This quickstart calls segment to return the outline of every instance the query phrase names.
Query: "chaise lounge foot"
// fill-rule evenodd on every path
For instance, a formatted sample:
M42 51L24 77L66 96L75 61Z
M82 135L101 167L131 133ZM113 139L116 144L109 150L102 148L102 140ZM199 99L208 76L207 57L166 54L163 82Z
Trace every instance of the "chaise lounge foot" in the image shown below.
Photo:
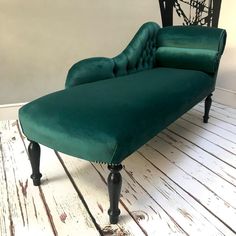
M205 100L205 110L203 118L203 122L206 123L208 123L209 115L210 108L212 103L212 97L211 99L212 94L210 94Z
M40 148L39 144L33 141L30 141L28 148L29 157L32 169L32 173L31 177L33 181L34 186L39 186L40 184L40 180L42 176L42 175L39 170L40 162Z
M117 216L111 215L109 217L110 224L117 224L119 219L120 211L117 213L115 214L119 214ZM109 211L108 214L110 214Z
M120 196L122 181L122 177L120 173L121 168L122 170L122 165L120 164L118 165L108 165L108 169L110 170L110 173L108 177L108 188L110 203L110 207L108 211L108 214L110 219L110 223L112 224L116 224L118 221L120 213L119 207L118 207Z
M42 174L38 175L40 176L34 176L32 175L30 176L33 181L33 185L36 186L40 186L41 182L40 180L42 176Z

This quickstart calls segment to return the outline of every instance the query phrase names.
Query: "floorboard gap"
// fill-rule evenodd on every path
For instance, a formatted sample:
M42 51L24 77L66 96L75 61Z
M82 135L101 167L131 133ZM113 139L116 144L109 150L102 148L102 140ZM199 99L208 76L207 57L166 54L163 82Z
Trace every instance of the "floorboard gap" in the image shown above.
M187 153L185 152L181 149L175 146L161 137L159 136L157 136L165 142L172 146L174 148L178 150L187 156L191 159L204 167L208 170L215 174L216 175L220 178L224 180L230 184L234 187L236 187L236 185L229 181L223 177L221 176L216 172L212 169L211 169L204 164L199 161L195 159ZM147 145L152 148L156 151L158 151L150 145ZM163 134L167 136L168 138L168 134L162 133ZM164 156L163 154L159 152L160 154ZM219 161L221 161L220 159Z
M236 166L234 166L227 162L223 160L217 156L213 153L203 148L197 144L192 142L192 141L187 139L183 136L175 132L168 128L166 129L171 132L172 133L173 133L178 136L186 140L192 144L193 144L204 151L213 156L219 160L230 166L235 169L236 169Z
M87 211L90 217L96 228L100 234L101 235L103 236L104 235L101 228L98 223L97 223L90 210L82 194L76 184L73 178L70 174L65 165L61 157L60 158L60 154L56 151L54 151L66 173L72 184L79 197Z

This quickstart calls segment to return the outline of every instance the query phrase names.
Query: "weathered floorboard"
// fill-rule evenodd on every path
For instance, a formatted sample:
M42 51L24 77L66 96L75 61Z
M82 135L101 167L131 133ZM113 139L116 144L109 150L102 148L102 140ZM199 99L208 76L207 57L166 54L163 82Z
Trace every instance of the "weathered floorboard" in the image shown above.
M215 156L215 157L228 164L235 168L236 168L236 155L227 151L223 149L217 145L207 140L180 126L175 123L172 123L167 129L178 135L183 138L193 143L200 148Z
M236 134L233 134L233 133L226 130L222 128L217 126L210 123L203 123L202 121L202 117L198 117L192 114L192 109L191 112L184 114L181 118L187 121L212 133L221 137L226 140L233 142L235 145L236 143Z
M230 230L208 211L203 207L194 199L184 191L180 187L180 186L171 180L166 174L167 173L161 171L164 164L166 169L174 175L177 171L169 165L159 160L159 157L154 157L158 163L158 169L152 164L144 158L143 153L146 153L148 159L148 153L142 149L137 152L133 154L124 162L128 173L133 178L140 184L159 205L174 219L181 228L190 235L233 235L232 231Z
M236 144L221 137L220 136L208 131L207 129L204 129L183 119L179 119L174 123L193 133L210 142L235 155L236 155Z
M133 217L147 233L149 235L159 235L157 234L164 235L186 235L186 232L177 224L175 220L168 215L154 199L150 197L146 190L141 187L128 173L125 167L124 171L122 172L123 180L123 184L121 200L124 205L128 208ZM104 178L108 173L107 169L102 166L97 164L95 167Z
M223 222L230 228L236 233L235 216L236 218L236 209L231 206L226 202L218 197L215 193L211 191L205 186L197 180L172 163L162 155L148 145L145 145L138 151L159 169L164 173L173 181L193 197L213 214Z
M220 108L222 112L223 111L226 111L230 113L231 114L235 114L236 116L236 109L234 108L232 108L230 107L219 103L213 102L212 105L214 107Z
M211 113L210 115L210 119L208 121L209 124L212 124L216 126L224 129L231 133L236 134L236 126L228 123L223 120L221 120L211 116ZM190 111L189 113L200 119L202 119L202 112L200 108L200 110L196 108L195 108L191 110Z
M225 106L218 107L219 105L217 106L216 104L218 103L213 103L213 105L211 109L213 111L216 113L218 113L227 117L229 117L235 119L236 119L236 116L235 109L230 109ZM199 105L200 107L204 107L204 104L200 103Z
M225 122L232 125L232 126L236 126L236 119L235 119L232 117L228 116L224 114L219 113L214 110L214 108L210 110L210 117L213 117L217 119ZM194 107L194 109L200 111L202 113L203 111L203 107L200 106L202 105L198 105Z
M203 185L210 191L214 193L214 194L225 202L225 206L226 205L232 206L231 207L236 209L236 201L235 203L236 195L236 191L235 186L224 180L216 174L202 165L196 162L191 159L185 154L160 138L156 137L147 144L147 145L155 150L161 154L172 163L179 168ZM224 193L227 192L227 194ZM236 215L236 210L235 213Z
M53 231L55 235L61 234L67 236L76 235L76 232L80 232L82 236L83 235L100 235L85 207L80 199L71 182L67 177L65 172L53 150L41 145L41 161L40 166L43 174L41 186L39 187L40 193L41 198L44 203L44 207L48 215ZM24 138L24 142L28 145L28 141Z
M7 189L12 191L10 197L12 206L11 210L13 218L13 226L16 232L23 232L32 235L37 232L42 232L42 235L58 235L58 231L62 235L76 235L75 232L80 232L85 235L99 235L99 234L78 196L70 182L67 178L53 182L53 178L51 178L51 182L47 180L47 175L55 175L58 179L58 173L63 174L64 170L57 167L61 167L60 163L57 159L53 151L49 150L53 155L47 155L42 148L42 154L47 158L43 158L41 167L45 169L46 173L44 177L42 186L38 188L32 185L32 181L29 178L31 171L30 165L27 154L17 129L16 122L14 122L15 126L11 127L11 122L8 123L9 131L3 134L10 133L10 138L14 131L14 137L9 141L3 145L6 149L5 156L11 159L9 160L3 160L8 164L5 167L8 181L12 186ZM68 191L61 191L62 186ZM14 140L16 142L11 145ZM13 146L16 150L12 150ZM14 160L12 156L14 153Z
M1 133L0 145L0 194L1 198L0 205L0 235L11 235L11 231L14 231L12 219L11 214L11 212L9 208L10 202L9 204L10 199L9 198L7 182L8 182L6 177L5 168L3 161L2 145L1 140L2 142L2 133ZM2 132L2 130L0 131L0 132Z
M191 159L197 162L201 165L207 168L236 187L236 171L235 169L219 159L216 158L212 155L197 146L185 139L168 130L164 130L164 131L157 135L161 138L179 150L184 154L185 154Z
M106 184L106 180L107 176L101 179L101 177L91 164L87 161L72 157L65 154L59 153L59 157L61 157L61 159L73 180L80 190L81 193L85 198L89 208L92 212L95 219L102 229L104 231L106 231L109 224L109 218L107 212L109 205L108 192ZM119 207L122 213L122 214L117 225L112 225L108 227L110 231L118 234L133 235L133 236L140 235L145 235L145 231L142 230L132 218L121 203Z
M21 142L16 126L16 122L1 122L0 124L2 157L1 160L1 166L3 166L4 179L1 179L1 186L3 180L6 186L3 190L3 195L0 195L4 205L3 209L6 208L0 218L3 218L5 223L6 232L1 234L2 236L15 235L21 235L25 233L29 233L33 234L40 232L45 235L54 235L52 230L46 213L43 209L43 204L40 198L38 189L33 186L29 180L30 172L30 166L27 155Z

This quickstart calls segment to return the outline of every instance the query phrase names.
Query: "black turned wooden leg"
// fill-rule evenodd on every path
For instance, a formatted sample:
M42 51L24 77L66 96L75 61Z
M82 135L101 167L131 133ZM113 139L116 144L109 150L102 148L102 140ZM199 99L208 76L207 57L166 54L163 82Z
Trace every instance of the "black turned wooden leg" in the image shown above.
M108 211L108 213L110 218L110 222L111 224L115 224L119 221L118 220L120 213L119 207L118 207L120 196L122 181L122 177L120 173L121 168L122 170L122 165L120 164L118 165L108 165L108 169L110 170L110 173L108 177L108 188L110 203L110 207Z
M212 94L210 94L205 100L205 110L203 118L203 122L206 123L208 123L209 115L210 108L212 103L212 97L211 99Z
M33 141L30 141L28 148L29 157L32 169L32 173L31 177L35 186L39 186L40 184L40 179L42 176L43 175L39 172L40 160L40 148L39 144Z

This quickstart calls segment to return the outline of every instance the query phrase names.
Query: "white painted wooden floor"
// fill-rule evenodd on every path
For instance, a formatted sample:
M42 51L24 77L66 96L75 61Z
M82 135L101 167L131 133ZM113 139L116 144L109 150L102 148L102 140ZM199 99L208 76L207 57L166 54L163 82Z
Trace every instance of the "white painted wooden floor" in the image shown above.
M236 235L236 110L214 102L211 111L211 117L208 124L202 124L203 104L198 105L146 144L124 161L122 196L120 201L121 217L118 225L109 225L107 211L109 205L106 180L108 173L106 166L91 163L53 151L42 146L41 165L41 171L43 175L41 187L33 187L30 177L31 171L26 149L27 141L19 131L18 121L0 121L0 232L1 236L15 235L24 236L31 235L50 236L56 235L67 236L113 235L122 236L133 235L137 236L148 235L152 236L179 235Z

